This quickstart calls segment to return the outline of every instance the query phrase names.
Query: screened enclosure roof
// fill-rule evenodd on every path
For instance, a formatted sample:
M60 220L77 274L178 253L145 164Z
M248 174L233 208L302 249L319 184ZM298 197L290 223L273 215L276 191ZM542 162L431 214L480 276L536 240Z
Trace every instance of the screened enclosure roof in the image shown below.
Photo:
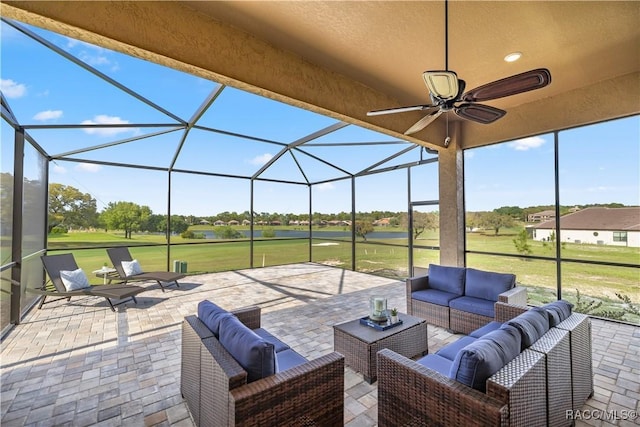
M144 60L109 50L15 21L5 20L2 24L2 89L3 117L25 129L29 138L40 147L50 160L137 167L306 184L318 183L435 160L438 153L413 143L366 129ZM2 139L11 140L13 136L6 134Z
M369 117L365 113L372 109L428 103L428 94L420 74L426 70L453 69L471 88L534 68L546 67L552 75L551 84L545 88L487 102L507 111L507 115L494 124L484 125L466 120L459 121L454 113L443 114L437 121L408 139L413 142L436 149L443 146L447 128L453 123L460 128L459 146L470 148L635 114L640 110L640 53L637 48L640 43L640 3L632 1L449 1L448 22L445 18L445 1L267 1L180 1L164 2L110 1L51 2L3 0L2 15L102 46L143 58L325 115L340 121L355 124L403 139L402 133L423 116L420 112ZM511 64L502 59L515 51L523 53L521 59Z

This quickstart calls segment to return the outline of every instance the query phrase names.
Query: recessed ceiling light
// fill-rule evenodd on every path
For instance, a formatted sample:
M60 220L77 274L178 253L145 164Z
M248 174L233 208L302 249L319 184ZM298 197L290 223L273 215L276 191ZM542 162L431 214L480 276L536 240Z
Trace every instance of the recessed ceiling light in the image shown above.
M507 62L514 62L518 60L522 55L522 53L520 52L514 52L505 56L504 59Z

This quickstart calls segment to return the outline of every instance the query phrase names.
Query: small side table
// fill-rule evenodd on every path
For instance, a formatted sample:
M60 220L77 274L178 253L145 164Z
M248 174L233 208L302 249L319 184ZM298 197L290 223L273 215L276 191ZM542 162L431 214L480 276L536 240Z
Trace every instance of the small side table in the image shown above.
M109 280L109 285L113 279L118 279L117 270L113 268L103 267L102 269L96 270L92 272L97 277L103 278L103 284L107 285L107 280Z

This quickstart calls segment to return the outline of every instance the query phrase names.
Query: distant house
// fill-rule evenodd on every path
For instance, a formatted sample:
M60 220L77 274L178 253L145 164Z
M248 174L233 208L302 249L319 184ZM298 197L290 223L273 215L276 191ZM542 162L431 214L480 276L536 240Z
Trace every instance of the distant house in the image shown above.
M242 221L242 225L245 226L251 225L251 221L247 219L245 219Z
M375 220L373 223L374 226L390 226L391 218L380 218L382 219Z
M217 220L214 222L214 226L223 226L227 224L223 221L221 220Z
M205 219L201 219L199 222L200 225L209 225L210 223L209 221Z
M545 210L543 211L531 214L528 215L527 220L529 222L536 222L547 221L553 219L555 219L555 211L553 210Z
M238 224L240 223L236 220L230 220L227 225L234 226L240 225Z
M562 216L560 220L561 233L560 238L562 242L619 246L640 247L640 207L607 208L603 207L592 207ZM533 240L548 241L556 229L556 220L552 219L533 226Z

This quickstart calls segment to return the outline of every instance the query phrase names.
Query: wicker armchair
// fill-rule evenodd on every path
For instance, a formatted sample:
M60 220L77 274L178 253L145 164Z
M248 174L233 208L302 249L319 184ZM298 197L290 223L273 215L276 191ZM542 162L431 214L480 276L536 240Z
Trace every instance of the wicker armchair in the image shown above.
M547 417L546 406L546 389L544 355L527 349L488 380L486 393L471 388L388 349L383 349L378 354L378 422L380 427L391 426L520 426L545 425Z
M344 356L334 352L287 370L247 384L247 374L197 316L186 316L182 325L182 364L181 391L197 426L262 426L266 425L291 426L307 425L342 426L344 422ZM260 328L260 310L257 306L233 312L249 329Z

